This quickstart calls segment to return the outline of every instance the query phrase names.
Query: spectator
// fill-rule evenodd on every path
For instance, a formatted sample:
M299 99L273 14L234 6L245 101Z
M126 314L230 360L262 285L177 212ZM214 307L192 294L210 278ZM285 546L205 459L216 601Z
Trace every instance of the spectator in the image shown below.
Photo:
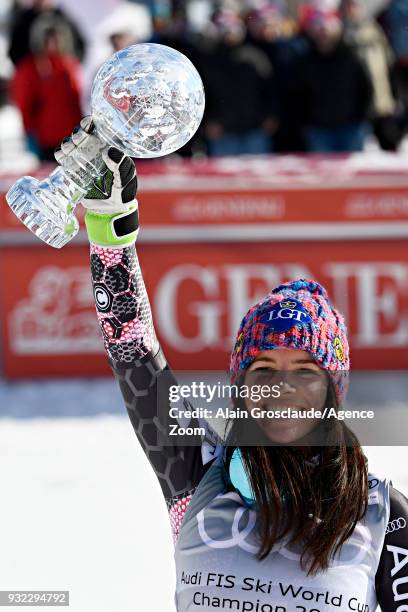
M195 64L199 61L200 54L199 49L203 50L206 45L207 36L205 32L193 32L185 11L181 10L173 15L166 16L167 18L156 19L154 31L152 36L150 42L162 44L177 50L185 55Z
M137 42L134 38L132 33L125 30L121 31L114 32L109 36L109 40L114 54L115 53Z
M36 167L37 161L36 157L26 151L24 133L22 120L19 110L10 104L9 95L9 79L5 76L0 75L0 171L5 172L24 172L32 169Z
M373 100L371 112L371 119L374 131L382 149L392 151L397 150L401 135L396 114L397 106L392 90L391 79L391 71L394 58L384 32L368 13L365 3L361 0L342 0L341 9L344 26L344 40L354 48L365 65L370 75L373 88Z
M33 4L30 8L18 10L16 14L14 22L11 24L9 56L15 65L30 53L30 35L32 27L38 18L42 16L52 17L59 22L60 26L63 27L70 33L72 49L70 50L79 60L83 60L85 47L83 38L77 27L66 15L61 9L55 6L55 0L33 0Z
M379 16L379 20L385 31L390 41L395 57L395 64L393 72L398 97L403 107L403 129L408 130L408 4L407 0L391 0L385 11Z
M272 135L276 128L276 111L273 107L273 76L272 67L266 55L259 49L248 43L244 43L245 27L243 20L235 13L228 11L219 11L214 14L212 21L216 39L211 49L202 49L200 64L206 95L206 111L204 129L208 145L208 151L210 156L267 153L272 149Z
M114 9L109 15L98 22L95 26L90 43L87 50L86 60L83 65L84 78L85 84L82 100L82 108L85 114L89 114L91 110L91 94L94 77L102 64L114 53L133 44L147 42L152 36L152 22L150 13L147 7L142 4L118 0Z
M80 99L80 66L78 60L66 54L63 46L64 38L59 22L55 23L53 18L43 17L35 23L30 37L32 53L17 65L12 88L14 101L22 113L25 130L32 147L37 150L40 159L54 161L53 150L68 133L78 124L81 118Z
M298 110L298 101L294 93L294 87L296 78L295 67L301 56L306 53L308 46L305 38L297 35L297 27L294 21L288 17L284 1L280 0L260 5L246 14L246 21L248 32L248 41L262 50L268 57L272 65L275 77L279 125L274 137L274 151L279 152L296 152L305 150Z
M390 0L387 7L379 16L379 21L383 24L391 43L391 45L398 60L403 59L408 57L408 39L407 35L408 21L408 5L406 0Z
M367 126L366 122L372 98L372 88L370 78L358 56L342 39L342 27L338 12L305 4L301 13L301 25L310 42L310 48L304 58L299 62L297 99L302 101L299 108L302 113L306 141L308 150L314 152L344 152L359 151L363 150Z
M203 31L194 31L188 19L186 11L180 9L174 15L163 15L155 20L155 27L151 42L162 44L170 47L186 55L199 71L202 77L202 70L201 66L203 57L208 46L208 38L205 34L205 26ZM201 126L188 142L184 146L177 150L176 156L187 158L194 157L203 157L206 153L206 145L202 127ZM204 18L203 22L206 23Z

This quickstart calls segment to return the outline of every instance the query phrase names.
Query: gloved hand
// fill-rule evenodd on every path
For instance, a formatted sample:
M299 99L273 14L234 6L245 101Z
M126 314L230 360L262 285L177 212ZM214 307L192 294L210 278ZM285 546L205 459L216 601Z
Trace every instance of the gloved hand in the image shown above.
M106 166L106 172L94 180L92 186L82 201L82 205L86 208L85 221L89 239L92 243L103 246L127 246L135 242L139 230L138 203L136 199L137 185L137 176L134 163L131 158L125 155L117 148L112 147L102 150L102 156ZM73 131L70 137L64 138L60 147L55 150L55 158L60 165L68 170L75 165L75 152L80 148L82 160L88 155L90 160L95 157L95 153L100 147L100 142L94 134L94 126L91 117L85 117Z

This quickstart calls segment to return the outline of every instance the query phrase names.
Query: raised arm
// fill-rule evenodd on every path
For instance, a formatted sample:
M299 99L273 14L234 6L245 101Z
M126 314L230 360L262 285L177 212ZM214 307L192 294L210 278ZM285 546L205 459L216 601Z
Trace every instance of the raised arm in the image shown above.
M165 359L155 332L150 305L135 246L139 230L138 204L136 199L137 179L133 161L113 147L104 156L108 172L101 178L96 180L83 203L87 210L85 220L91 247L91 273L97 314L103 336L107 356L123 396L126 408L137 437L160 483L170 514L174 537L177 537L183 515L196 488L212 461L222 450L222 445L205 423L192 421L189 426L206 426L206 435L186 444L179 436L169 436L171 424L178 422L169 416L169 387L178 383ZM83 121L83 128L75 133L70 140L63 143L56 157L62 165L73 149L85 137L92 143L92 125Z
M176 421L169 417L169 387L178 383L167 363L157 339L153 324L150 306L136 250L134 245L121 248L106 248L91 243L91 265L96 307L109 361L122 393L129 416L136 434L158 478L169 509L187 504L212 459L218 455L217 441L207 429L206 439L196 438L193 445L180 444L177 436L169 437L170 425ZM192 421L191 426L199 425Z

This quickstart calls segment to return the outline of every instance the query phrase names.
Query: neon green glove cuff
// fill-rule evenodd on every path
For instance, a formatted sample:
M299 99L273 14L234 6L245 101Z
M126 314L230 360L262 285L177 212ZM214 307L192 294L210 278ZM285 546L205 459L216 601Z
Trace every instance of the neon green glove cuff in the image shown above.
M117 213L109 214L97 213L91 210L87 210L85 217L85 223L89 240L96 245L105 246L127 246L133 244L136 240L139 229L138 204L134 203L126 213Z

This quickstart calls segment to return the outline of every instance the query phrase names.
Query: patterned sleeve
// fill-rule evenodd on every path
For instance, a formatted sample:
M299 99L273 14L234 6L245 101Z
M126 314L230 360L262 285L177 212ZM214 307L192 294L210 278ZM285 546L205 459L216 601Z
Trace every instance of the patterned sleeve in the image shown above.
M187 446L178 440L181 436L169 436L170 425L178 421L169 416L169 387L178 383L165 359L154 329L151 310L135 247L131 246L122 248L102 247L91 244L91 272L96 308L108 359L123 396L127 411L137 437L158 479L168 507L174 540L177 538L182 519L196 487L212 462L222 451L221 441L203 421L198 422L193 419L188 423L182 422L183 426L205 426L206 436L191 440ZM185 400L186 409L193 407Z

